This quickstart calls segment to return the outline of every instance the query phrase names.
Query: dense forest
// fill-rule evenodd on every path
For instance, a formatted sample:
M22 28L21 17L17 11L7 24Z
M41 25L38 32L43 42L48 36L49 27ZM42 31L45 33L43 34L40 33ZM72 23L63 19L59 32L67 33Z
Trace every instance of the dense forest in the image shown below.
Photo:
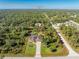
M44 16L39 12L38 13L34 11L35 12L31 11L26 11L22 10L24 11L18 10L20 11L16 10L12 11L14 10L5 10L7 11L3 10L1 11L0 12L0 53L3 54L10 53L17 54L21 53L21 54L29 56L27 54L31 53L29 50L29 52L27 51L30 49L25 46L29 45L26 43L28 43L28 39L30 38L27 38L31 36L31 32L33 34L37 34L38 32L37 31L37 27L34 25L37 23L46 23L47 22ZM34 52L35 50L34 46L35 47L35 45L30 47L33 47L34 49L33 53L32 54L36 52ZM28 49L26 52L23 50L26 50L26 48ZM32 43L31 45L33 45Z
M40 41L42 42L42 48L41 52L42 50L41 54L44 56L48 55L49 54L51 56L66 55L68 54L68 51L64 45L61 39L57 34L55 30L50 23L50 20L53 24L57 23L61 23L66 21L71 20L78 22L79 22L78 16L79 16L78 12L79 12L78 10L0 10L0 55L7 56L12 56L10 55L15 56L35 56L35 51L36 53L35 48L36 50L35 41L30 37L35 36L40 37ZM67 36L67 39L69 39L70 44L75 47L78 48L79 46L79 36L78 38L79 34L78 36L79 32L78 34L79 31L77 30L73 27L69 26L63 26L65 25L61 26L61 30L63 34ZM43 13L46 13L50 19L46 18L45 14ZM64 51L66 52L63 52Z
M44 12L47 13L49 17L54 24L56 23L60 23L65 22L69 20L71 20L75 21L79 23L79 10L65 10L59 9L61 10L52 10Z

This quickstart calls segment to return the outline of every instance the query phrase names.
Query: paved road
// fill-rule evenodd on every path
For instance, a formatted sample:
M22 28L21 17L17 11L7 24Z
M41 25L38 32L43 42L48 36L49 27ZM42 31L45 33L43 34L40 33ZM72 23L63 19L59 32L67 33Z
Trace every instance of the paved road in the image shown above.
M70 57L66 56L68 57L48 57L47 58L45 57L41 59L79 59L79 56L71 56L73 57L69 56Z
M61 39L64 43L64 44L67 48L69 51L69 55L67 56L79 56L79 54L74 51L68 43L63 37L56 27L52 24L52 27L54 27L58 34L61 38Z
M62 57L44 57L40 58L28 57L6 57L3 59L79 59L79 56L66 56Z
M32 57L5 57L2 59L35 59Z
M70 19L70 23L72 23L74 27L77 27L75 28L79 29L79 24L78 23L71 20Z
M71 20L69 21L77 25L78 27L79 25L79 24Z
M41 57L41 42L37 41L36 44L36 56L34 57Z

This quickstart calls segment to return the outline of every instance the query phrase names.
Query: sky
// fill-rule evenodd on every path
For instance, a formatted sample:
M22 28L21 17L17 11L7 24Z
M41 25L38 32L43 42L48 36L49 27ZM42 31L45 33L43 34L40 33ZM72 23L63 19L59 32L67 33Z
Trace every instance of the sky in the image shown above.
M0 0L0 9L40 9L38 8L43 9L79 9L79 0Z

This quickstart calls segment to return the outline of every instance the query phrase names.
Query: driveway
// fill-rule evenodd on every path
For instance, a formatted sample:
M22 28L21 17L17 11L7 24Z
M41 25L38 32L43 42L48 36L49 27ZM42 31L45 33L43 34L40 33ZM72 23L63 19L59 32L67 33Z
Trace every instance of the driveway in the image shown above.
M34 57L41 57L41 43L42 42L38 41L36 43L36 56Z

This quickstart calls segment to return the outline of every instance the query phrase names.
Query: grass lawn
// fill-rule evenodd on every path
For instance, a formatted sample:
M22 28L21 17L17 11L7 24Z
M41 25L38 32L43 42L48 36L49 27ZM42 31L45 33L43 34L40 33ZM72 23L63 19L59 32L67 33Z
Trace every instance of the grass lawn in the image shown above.
M42 43L41 50L41 54L43 57L47 57L56 56L67 56L68 55L68 51L64 46L63 48L59 47L56 52L50 52L52 51L48 48Z
M25 50L24 55L28 57L34 57L36 52L36 47L34 43L30 42L28 42L25 48Z

